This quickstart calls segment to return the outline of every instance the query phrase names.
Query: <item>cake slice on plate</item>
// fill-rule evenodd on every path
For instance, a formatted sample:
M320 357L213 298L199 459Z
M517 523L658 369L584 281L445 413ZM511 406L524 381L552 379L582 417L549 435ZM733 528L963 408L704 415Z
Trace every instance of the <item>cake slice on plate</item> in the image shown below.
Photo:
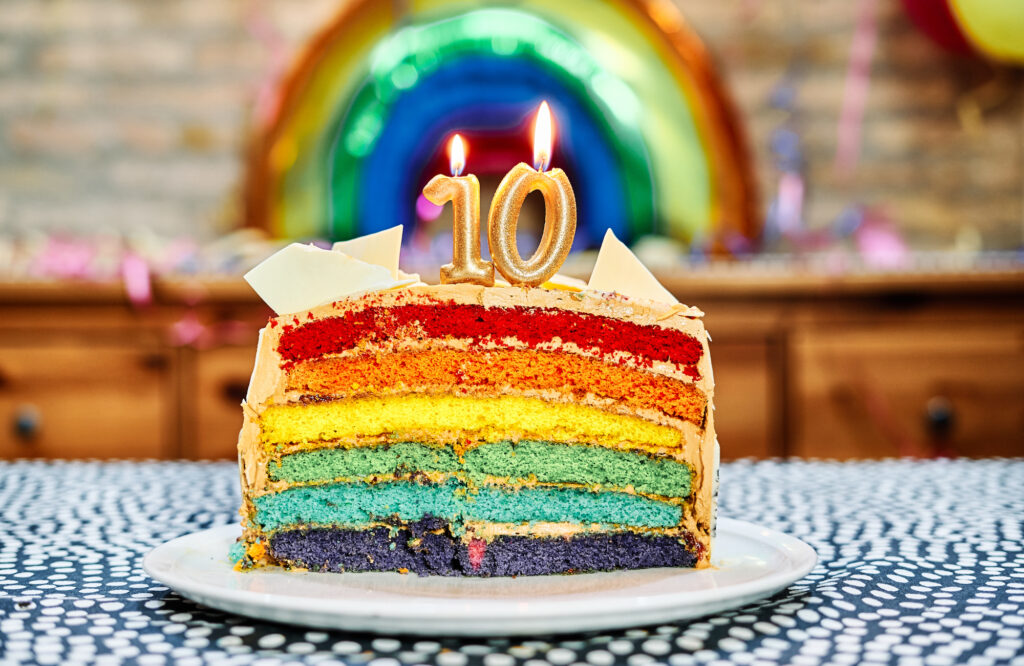
M707 339L699 310L678 304L619 242L607 239L589 286L558 279L537 288L459 285L426 286L392 267L368 263L340 252L294 246L281 256L256 269L250 280L279 313L262 331L239 440L244 534L235 551L241 568L274 564L323 571L407 571L427 575L531 575L655 567L707 567L714 525L713 489L717 455L712 410L713 382ZM315 308L306 299L326 296L301 286L306 265L335 262L348 277L334 286L340 293ZM296 282L292 291L280 289L280 280Z

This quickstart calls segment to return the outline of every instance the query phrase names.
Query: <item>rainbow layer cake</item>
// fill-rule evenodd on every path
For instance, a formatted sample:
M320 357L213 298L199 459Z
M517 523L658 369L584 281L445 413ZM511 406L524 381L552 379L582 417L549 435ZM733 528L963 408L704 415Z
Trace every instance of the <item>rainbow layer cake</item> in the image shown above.
M682 305L556 281L536 288L458 284L426 286L392 270L394 281L271 319L262 332L239 441L244 533L236 552L241 568L274 564L320 571L394 571L433 575L509 576L657 567L707 567L714 525L714 481L717 451L713 424L711 363L700 311Z

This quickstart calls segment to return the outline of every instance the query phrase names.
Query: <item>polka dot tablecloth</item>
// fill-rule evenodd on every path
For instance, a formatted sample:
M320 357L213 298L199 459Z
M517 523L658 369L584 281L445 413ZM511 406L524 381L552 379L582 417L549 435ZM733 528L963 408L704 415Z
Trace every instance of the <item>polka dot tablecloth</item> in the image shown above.
M662 664L971 664L1024 663L1024 461L972 461L831 463L827 462L738 462L722 466L721 513L783 530L812 544L820 555L819 565L805 578L771 599L696 621L595 634L467 641L441 637L431 640L306 630L224 614L187 601L150 579L140 567L145 552L174 536L235 521L239 493L236 466L225 463L28 462L0 463L0 663L82 664L87 663L270 664L288 662L458 666Z

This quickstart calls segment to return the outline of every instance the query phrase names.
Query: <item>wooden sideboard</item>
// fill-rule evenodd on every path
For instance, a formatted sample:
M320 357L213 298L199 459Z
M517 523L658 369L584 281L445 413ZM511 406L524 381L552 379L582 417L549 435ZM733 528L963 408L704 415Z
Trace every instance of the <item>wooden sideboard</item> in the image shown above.
M716 420L724 458L786 455L845 458L909 455L1024 455L1024 272L972 274L827 276L786 272L756 274L730 269L660 276L683 301L706 310L716 377ZM232 458L258 330L271 313L240 280L158 280L150 306L132 307L120 284L26 283L0 285L0 458L27 457Z

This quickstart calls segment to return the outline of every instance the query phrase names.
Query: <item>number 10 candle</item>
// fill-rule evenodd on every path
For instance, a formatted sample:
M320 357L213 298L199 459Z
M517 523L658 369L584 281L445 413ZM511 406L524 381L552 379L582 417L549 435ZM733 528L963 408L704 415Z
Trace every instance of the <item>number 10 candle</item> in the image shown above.
M491 254L499 271L513 285L538 286L552 277L565 260L571 248L576 226L576 204L573 190L564 172L560 169L547 170L550 163L552 148L552 126L550 112L547 103L543 101L538 112L534 130L534 168L522 162L511 169L498 186L489 214L488 237ZM520 256L516 241L516 232L520 212L527 195L533 191L540 191L545 201L545 219L544 228L538 248L530 258L525 260Z

